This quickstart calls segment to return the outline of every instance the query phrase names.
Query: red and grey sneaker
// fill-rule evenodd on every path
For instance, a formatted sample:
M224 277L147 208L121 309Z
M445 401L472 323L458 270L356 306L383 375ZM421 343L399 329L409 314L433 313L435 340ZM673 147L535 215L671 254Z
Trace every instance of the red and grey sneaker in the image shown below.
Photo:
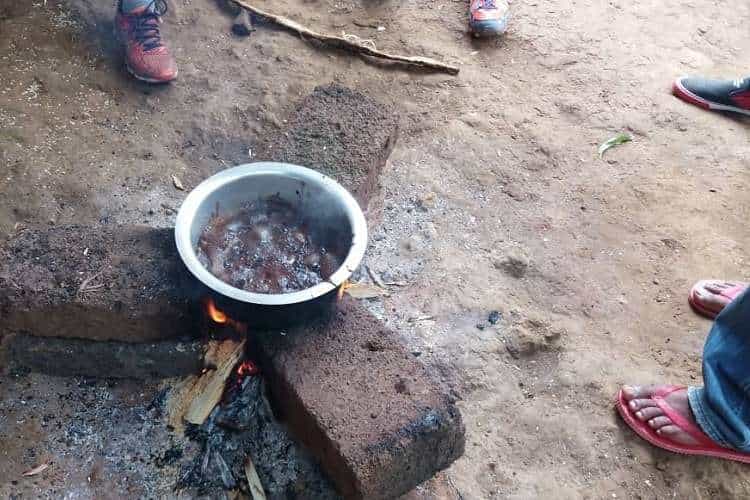
M687 102L709 110L728 111L750 115L750 77L734 80L707 79L698 77L680 77L673 83L673 94Z
M119 2L115 21L115 28L118 36L125 48L126 65L129 72L138 79L151 83L164 83L174 80L177 76L178 71L174 60L166 46L162 42L159 28L160 18L168 10L164 0L155 0L147 6L128 13L123 12L121 2Z
M507 28L509 17L509 6L507 0L470 0L470 17L469 24L471 32L476 36L494 36L503 34Z

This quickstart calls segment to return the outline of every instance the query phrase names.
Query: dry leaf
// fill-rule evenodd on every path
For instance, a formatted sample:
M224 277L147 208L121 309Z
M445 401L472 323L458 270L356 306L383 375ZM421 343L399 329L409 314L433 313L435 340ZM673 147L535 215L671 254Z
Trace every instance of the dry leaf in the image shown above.
M175 187L176 188L183 191L185 190L184 186L182 182L177 176L173 175L172 176L172 180Z
M51 465L51 461L46 461L36 467L22 473L23 476L28 477L37 475L41 473L47 469Z
M344 289L344 294L345 293L356 299L364 299L375 298L389 295L386 291L376 286L364 283L352 283Z

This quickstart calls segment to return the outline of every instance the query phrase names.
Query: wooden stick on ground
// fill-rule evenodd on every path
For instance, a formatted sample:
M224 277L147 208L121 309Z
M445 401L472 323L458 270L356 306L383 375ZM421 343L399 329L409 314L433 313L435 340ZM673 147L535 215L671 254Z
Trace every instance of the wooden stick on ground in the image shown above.
M367 44L362 42L357 43L356 38L347 38L315 32L308 28L288 18L267 12L249 4L242 0L234 0L237 5L267 19L304 37L315 39L332 46L373 57L405 63L438 70L454 75L459 74L459 68L430 58L418 56L404 56L387 53L377 50L371 42Z

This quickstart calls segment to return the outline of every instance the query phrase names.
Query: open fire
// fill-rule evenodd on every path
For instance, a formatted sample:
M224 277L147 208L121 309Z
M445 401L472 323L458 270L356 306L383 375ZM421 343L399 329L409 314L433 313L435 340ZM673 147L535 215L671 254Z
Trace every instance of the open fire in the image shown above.
M230 317L223 311L217 307L213 299L208 296L204 301L204 309L206 314L215 324L230 327L238 333L243 335L247 333L247 325Z
M212 322L218 325L231 327L236 333L244 336L247 332L247 326L243 323L233 319L218 307L212 298L208 297L204 299L205 313ZM259 368L253 361L241 358L234 371L234 384L227 385L227 393L224 398L226 401L226 396L233 396L231 389L238 389L242 384L244 379L249 376L253 376L259 374Z
M212 298L206 296L202 302L206 321L216 326L217 338L210 341L214 347L207 356L212 366L176 397L187 400L185 415L180 419L186 422L185 434L199 451L183 462L177 488L190 490L200 495L223 490L242 493L245 497L255 500L269 498L300 498L299 487L306 493L305 497L331 500L338 498L332 486L314 461L288 434L284 426L278 422L266 397L265 382L256 363L248 357L247 325L234 319L218 307ZM262 484L259 475L265 479Z
M214 302L211 298L207 298L205 302L206 306L206 311L208 315L215 323L223 325L227 323L229 319L227 315L224 312L217 308Z

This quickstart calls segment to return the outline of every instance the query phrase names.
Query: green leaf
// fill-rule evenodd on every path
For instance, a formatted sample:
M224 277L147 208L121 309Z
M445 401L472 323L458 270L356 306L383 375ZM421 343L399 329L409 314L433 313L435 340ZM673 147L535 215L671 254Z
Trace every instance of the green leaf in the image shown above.
M606 151L613 147L632 141L632 137L626 133L620 133L606 141L599 146L598 152L600 159Z

